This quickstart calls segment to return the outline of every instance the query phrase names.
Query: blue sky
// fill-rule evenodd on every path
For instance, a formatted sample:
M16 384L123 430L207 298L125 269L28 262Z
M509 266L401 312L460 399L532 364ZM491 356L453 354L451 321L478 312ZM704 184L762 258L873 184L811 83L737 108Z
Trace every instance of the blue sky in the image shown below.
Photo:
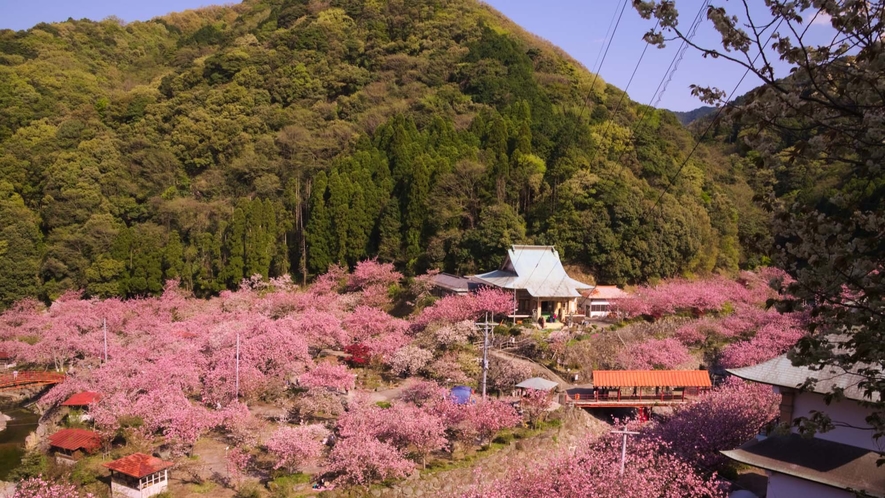
M589 69L594 69L609 26L620 3L615 0L485 0L492 6L531 32L561 47ZM126 21L145 20L170 12L196 8L214 2L203 0L154 0L146 1L92 0L0 0L0 28L26 29L40 22L60 22L72 17L98 20L114 15ZM686 54L658 106L674 110L689 110L703 105L690 95L689 85L716 86L730 93L745 71L726 60L703 59L699 53L690 49ZM625 89L645 45L641 37L655 23L643 20L629 4L621 20L608 54L600 71L601 77L620 88ZM632 99L643 104L653 103L651 99L673 57L678 44L673 42L664 49L649 47L628 92ZM682 22L689 23L704 0L677 0ZM698 30L695 40L698 44L715 47L719 38L708 22ZM833 33L832 28L822 23L809 27L808 35L810 40L822 40ZM760 83L749 76L736 93L741 95ZM760 9L757 13L765 13L761 2L757 2ZM723 3L732 10L736 3ZM781 76L786 70L780 67Z

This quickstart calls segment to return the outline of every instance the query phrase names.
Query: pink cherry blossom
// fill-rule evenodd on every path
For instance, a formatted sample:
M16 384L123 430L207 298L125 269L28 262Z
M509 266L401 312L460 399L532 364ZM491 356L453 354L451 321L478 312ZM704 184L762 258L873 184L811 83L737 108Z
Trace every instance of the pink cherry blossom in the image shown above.
M58 483L47 480L41 476L25 479L17 484L12 498L96 498L92 493L81 493L74 484L66 483Z
M321 425L310 425L312 426L291 427L285 426L278 429L268 440L265 444L266 448L277 459L273 469L285 468L290 472L295 472L300 465L321 455L323 448L323 439L330 433Z
M325 387L338 391L348 391L354 388L355 380L355 375L348 370L346 366L342 365L333 365L326 363L322 363L306 373L302 374L298 379L299 383L304 386L311 388Z

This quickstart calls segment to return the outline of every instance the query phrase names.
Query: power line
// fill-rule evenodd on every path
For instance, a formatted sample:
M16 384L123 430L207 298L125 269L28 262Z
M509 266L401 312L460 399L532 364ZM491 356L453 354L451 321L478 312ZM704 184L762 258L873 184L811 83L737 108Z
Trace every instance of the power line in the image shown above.
M717 121L722 112L728 105L723 103L719 108L702 133L696 137L694 145L672 178L668 179L668 183L665 187L652 207L647 213L655 210L664 196L674 184L692 156L699 146L702 140ZM750 71L749 66L727 98L731 100ZM772 38L784 20L782 16L780 20L774 29L766 42ZM764 43L750 65L755 64L765 48Z
M580 122L587 107L587 102L592 96L596 81L598 80L599 74L607 56L610 47L618 28L627 4L627 0L624 0L623 2L615 24L614 29L604 48L602 55L601 61L594 74L587 99L584 100L578 122ZM573 138L577 131L578 123L576 123L574 127Z
M637 128L649 113L650 109L656 107L659 103L666 91L667 87L673 76L678 69L679 63L688 47L686 40L682 40L680 45L652 96L649 100L647 107L641 110L640 117L638 121ZM696 14L689 31L688 40L691 40L696 32L701 20L701 16L706 7L710 5L710 0L706 0L701 6Z
M638 60L632 72L627 84L622 93L608 121L608 123L602 135L603 141L607 136L610 128L619 110L622 103L627 95L627 93L632 82L647 51L649 44L646 43ZM653 29L653 30L657 28L658 24L657 21ZM595 153L598 147L594 149L594 157Z

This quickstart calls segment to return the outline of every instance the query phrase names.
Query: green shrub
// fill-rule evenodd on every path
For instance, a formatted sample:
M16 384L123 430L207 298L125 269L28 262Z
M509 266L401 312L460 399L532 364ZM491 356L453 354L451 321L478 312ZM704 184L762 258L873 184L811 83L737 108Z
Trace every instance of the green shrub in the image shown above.
M47 473L48 465L47 457L39 451L31 450L24 455L19 466L12 470L8 475L8 481L15 482Z
M260 498L261 494L258 486L254 483L248 482L250 483L245 483L240 486L235 495L235 498Z

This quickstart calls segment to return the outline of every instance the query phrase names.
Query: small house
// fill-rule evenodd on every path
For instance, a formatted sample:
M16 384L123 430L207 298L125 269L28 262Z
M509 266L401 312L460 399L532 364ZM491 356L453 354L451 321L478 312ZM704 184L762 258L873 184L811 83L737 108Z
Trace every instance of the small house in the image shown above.
M579 313L577 303L582 291L588 291L594 287L571 278L564 269L555 246L512 245L504 262L498 270L476 275L471 278L471 285L483 285L500 288L513 294L514 310L513 318L536 318L543 315L552 316L574 315Z
M581 309L588 318L604 318L609 316L613 307L618 301L627 297L628 295L625 291L615 286L597 285L592 289L582 292Z
M102 397L100 393L94 392L81 392L73 395L61 404L61 406L84 410L80 415L77 422L81 422L91 420L91 416L87 413L85 413L89 406L98 402Z
M168 469L174 464L143 453L136 453L102 465L111 470L111 493L114 498L147 498L168 491Z
M57 462L65 464L73 464L87 454L93 454L100 448L101 444L99 435L93 431L82 429L63 429L49 436L49 442L50 448L55 455Z
M768 475L767 496L801 496L829 498L849 498L857 496L885 496L885 472L876 462L881 456L881 442L874 438L875 432L866 420L873 410L863 405L863 401L878 401L878 395L871 400L858 385L864 377L855 372L831 368L816 370L801 366L794 366L785 354L757 365L727 370L731 374L749 381L770 385L782 396L779 421L789 426L795 418L812 416L815 411L829 416L833 424L832 430L815 433L813 437L803 437L794 426L788 434L760 436L736 449L721 452L726 456L740 463L764 469ZM827 401L825 395L834 390L842 391L842 399ZM817 380L813 387L802 389L807 379Z

